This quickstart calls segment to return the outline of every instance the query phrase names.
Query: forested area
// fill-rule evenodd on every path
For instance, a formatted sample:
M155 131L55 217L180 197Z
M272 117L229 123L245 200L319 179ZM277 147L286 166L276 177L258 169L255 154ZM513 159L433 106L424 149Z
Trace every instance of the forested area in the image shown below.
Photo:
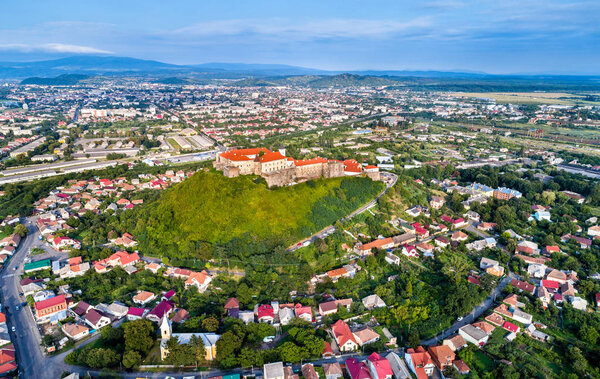
M374 198L384 187L383 183L364 178L338 178L310 181L289 187L270 189L259 179L248 176L227 179L222 174L211 171L198 173L184 182L165 191L156 202L146 204L132 217L127 215L123 227L133 233L139 241L141 249L148 255L165 256L171 259L209 259L214 256L221 257L219 251L226 250L228 258L246 262L250 256L261 256L279 247L285 247L335 222Z

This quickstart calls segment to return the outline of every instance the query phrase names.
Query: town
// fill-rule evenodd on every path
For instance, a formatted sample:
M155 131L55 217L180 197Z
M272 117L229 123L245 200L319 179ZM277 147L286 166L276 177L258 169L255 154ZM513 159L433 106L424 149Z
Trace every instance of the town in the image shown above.
M201 85L148 84L140 80L129 86L71 87L6 84L0 117L2 144L0 258L2 262L1 375L28 375L43 368L70 378L110 371L115 375L156 370L192 377L201 368L208 377L399 379L482 377L491 372L497 377L596 377L599 373L594 358L598 338L600 295L598 254L600 250L600 159L597 141L584 135L600 119L600 105L555 104L550 97L537 107L454 93L356 87L313 90L291 86L272 88ZM270 220L269 215L285 197L287 217ZM273 197L273 203L263 202L253 193L259 189ZM244 209L228 208L239 191ZM177 224L178 214L198 215ZM207 214L209 209L224 210L218 218ZM267 234L255 235L254 222Z

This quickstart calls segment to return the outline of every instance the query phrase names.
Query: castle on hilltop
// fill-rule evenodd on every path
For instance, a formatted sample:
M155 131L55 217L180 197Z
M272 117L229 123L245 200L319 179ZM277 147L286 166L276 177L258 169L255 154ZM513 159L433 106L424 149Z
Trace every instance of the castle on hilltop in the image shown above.
M380 180L379 169L375 166L363 166L355 160L351 159L342 161L325 159L320 157L304 160L298 160L285 156L285 150L271 151L265 148L255 148L249 149L229 150L218 155L213 165L217 170L222 171L226 177L236 177L240 175L259 175L265 179L269 187L291 185L312 179L351 176L367 176L374 180Z

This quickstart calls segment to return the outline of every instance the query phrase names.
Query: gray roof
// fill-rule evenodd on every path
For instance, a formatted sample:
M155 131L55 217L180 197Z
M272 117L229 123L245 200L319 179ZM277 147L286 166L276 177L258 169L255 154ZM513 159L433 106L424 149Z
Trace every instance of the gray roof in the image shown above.
M264 364L263 369L264 373L264 377L265 379L274 378L283 378L284 376L283 362L275 362L274 363Z
M488 336L487 335L484 331L478 328L477 328L470 324L468 324L464 326L459 329L470 336L474 339L478 341L483 339Z

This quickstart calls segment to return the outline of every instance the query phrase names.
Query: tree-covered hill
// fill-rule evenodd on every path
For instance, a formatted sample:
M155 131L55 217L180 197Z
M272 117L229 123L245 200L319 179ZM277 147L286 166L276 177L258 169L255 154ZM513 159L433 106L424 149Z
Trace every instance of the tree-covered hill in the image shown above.
M210 249L216 244L225 245L235 239L247 238L264 243L266 249L275 245L287 246L333 223L374 198L384 187L383 183L364 178L339 178L315 180L288 187L268 189L262 179L252 176L242 176L235 178L226 178L219 172L202 170L180 184L166 190L157 201L145 205L139 212L135 234L140 244L140 250L148 254L173 258L205 257L201 250Z

